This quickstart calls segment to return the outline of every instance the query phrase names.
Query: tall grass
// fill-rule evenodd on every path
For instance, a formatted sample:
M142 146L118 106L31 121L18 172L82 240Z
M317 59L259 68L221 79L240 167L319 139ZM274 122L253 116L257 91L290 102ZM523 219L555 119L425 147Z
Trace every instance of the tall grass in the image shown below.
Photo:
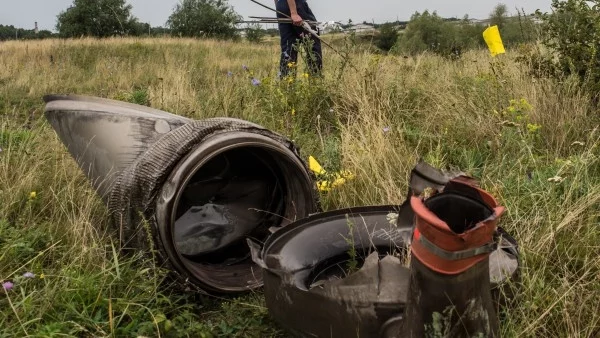
M357 205L401 203L405 197L408 173L420 157L439 167L459 169L480 178L483 185L508 208L500 224L518 238L522 257L522 285L514 303L503 315L502 337L597 337L600 327L600 115L575 85L528 77L512 52L492 60L486 51L471 51L456 62L425 54L410 58L374 55L359 48L349 51L351 66L345 67L337 55L326 51L324 79L306 78L301 63L298 78L276 81L278 54L276 42L262 45L178 39L87 39L2 43L0 53L0 280L15 282L12 290L0 294L0 336L49 336L56 333L74 336L278 336L281 330L270 321L260 293L217 301L194 295L171 293L163 270L141 257L119 256L114 238L106 229L106 210L42 116L42 96L51 93L78 93L130 101L198 119L215 116L232 116L256 122L293 138L306 156L313 155L330 171L350 170L356 178L322 196L327 209ZM35 278L22 277L25 272L35 273ZM262 82L253 87L252 77Z

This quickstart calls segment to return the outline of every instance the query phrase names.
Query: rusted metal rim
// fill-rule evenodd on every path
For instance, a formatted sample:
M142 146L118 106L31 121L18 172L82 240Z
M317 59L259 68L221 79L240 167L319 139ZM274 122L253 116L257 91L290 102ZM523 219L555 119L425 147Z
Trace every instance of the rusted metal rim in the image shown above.
M161 241L170 260L179 272L190 279L192 283L200 286L205 290L215 293L234 293L248 291L262 286L262 272L252 261L244 236L233 244L215 251L212 256L218 256L223 259L222 263L204 261L202 256L193 259L182 255L174 241L177 210L182 198L183 191L197 172L208 163L220 155L242 150L246 152L259 151L264 160L268 163L281 184L282 202L279 210L263 210L279 220L272 226L283 227L297 219L303 218L317 211L314 184L305 167L295 154L280 143L267 137L247 132L237 131L215 135L207 139L193 151L180 161L164 184L157 200L156 218ZM271 232L263 227L260 237L250 237L263 242ZM224 263L227 258L232 258L235 254L238 259L232 263ZM257 223L256 227L264 226Z
M264 289L267 306L272 317L283 327L296 336L306 337L337 336L363 336L376 337L389 319L403 315L409 279L409 270L401 263L412 233L412 212L409 205L399 206L389 205L357 207L326 212L311 216L283 228L270 237L258 253L255 246L253 254L255 261L264 268ZM398 222L393 225L388 219L389 213L398 214ZM348 275L347 263L355 264L355 271Z
M349 249L348 238L352 235L353 242L358 249L365 250L387 247L391 251L405 247L407 242L410 238L412 222L399 222L397 226L390 224L386 217L391 213L399 213L403 211L406 216L408 209L393 205L383 205L381 206L361 206L319 213L300 220L278 231L267 239L262 250L262 256L268 268L273 270L298 271L302 269L311 269L320 262L344 253ZM308 244L311 250L304 250ZM410 218L411 214L404 218ZM350 226L354 227L351 231Z

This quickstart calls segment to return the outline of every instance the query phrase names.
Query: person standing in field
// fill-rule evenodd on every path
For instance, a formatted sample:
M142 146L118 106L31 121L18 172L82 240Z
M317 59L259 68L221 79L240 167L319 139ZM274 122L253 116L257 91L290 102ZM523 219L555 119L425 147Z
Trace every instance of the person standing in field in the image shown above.
M314 75L320 75L322 70L322 50L320 40L305 30L301 27L303 20L317 21L306 0L275 0L276 9L281 13L277 13L277 18L286 18L282 13L286 14L291 17L292 23L279 23L278 26L280 34L281 42L280 71L282 77L288 75L290 71L297 64L298 52L297 48L303 37L310 37L312 47L306 49L309 71ZM316 32L316 27L311 27Z

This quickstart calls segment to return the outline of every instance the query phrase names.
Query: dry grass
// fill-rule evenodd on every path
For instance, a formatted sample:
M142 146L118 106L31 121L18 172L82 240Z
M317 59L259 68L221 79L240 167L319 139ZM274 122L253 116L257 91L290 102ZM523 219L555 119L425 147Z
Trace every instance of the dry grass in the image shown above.
M326 79L304 79L279 85L275 81L278 52L276 42L262 45L174 39L118 39L100 40L86 39L73 41L7 42L0 45L0 107L1 115L0 144L0 279L13 279L26 271L46 274L45 279L24 280L6 296L0 296L0 335L50 335L50 331L79 336L155 334L158 326L162 334L183 335L274 336L278 330L269 322L260 294L213 305L201 305L189 296L171 295L158 287L162 274L148 262L145 271L134 267L136 258L117 256L104 229L104 208L41 115L43 95L51 93L78 93L127 100L195 118L231 116L253 121L292 137L307 156L312 153L330 170L349 169L357 178L323 197L326 208L403 202L409 171L419 157L437 166L457 168L481 178L483 186L494 194L508 210L501 224L519 239L523 261L523 285L514 305L503 316L503 337L597 337L600 331L600 116L573 84L531 78L510 53L493 61L485 51L474 51L455 62L427 54L412 58L373 55L359 49L350 51L352 67L340 73L341 59L326 50ZM261 86L251 86L251 76L261 80ZM525 104L511 104L510 99L525 99ZM565 179L560 182L548 182L554 175Z

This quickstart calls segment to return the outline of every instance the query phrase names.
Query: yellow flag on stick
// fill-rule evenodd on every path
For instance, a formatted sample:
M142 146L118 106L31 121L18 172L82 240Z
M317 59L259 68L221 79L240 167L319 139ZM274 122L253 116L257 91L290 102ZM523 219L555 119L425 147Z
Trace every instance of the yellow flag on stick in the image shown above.
M483 32L483 37L491 53L492 57L495 57L496 55L505 53L505 51L497 24L493 26L489 27Z

